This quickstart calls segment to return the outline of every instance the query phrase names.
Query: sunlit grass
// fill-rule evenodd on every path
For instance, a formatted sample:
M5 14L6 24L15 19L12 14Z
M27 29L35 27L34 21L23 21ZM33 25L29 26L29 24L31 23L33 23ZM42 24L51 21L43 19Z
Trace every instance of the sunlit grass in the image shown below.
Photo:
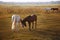
M44 10L42 11L40 10L40 11L38 10L39 12L36 11L36 13L33 12L30 12L30 11L33 11L30 9L29 12L26 12L26 10L22 7L22 9L25 10L20 13L18 13L21 16L22 19L25 18L27 16L32 14L36 14L37 15L37 29L36 30L29 31L28 27L23 28L20 26L20 29L19 32L12 32L12 30L11 30L11 24L13 23L11 22L11 17L13 15L14 12L13 12L11 14L7 12L6 14L3 13L3 14L1 14L1 16L0 16L0 40L60 40L60 12L59 13L51 12L49 14L48 13L44 12ZM30 7L28 9L32 7ZM35 11L36 9L34 9ZM37 7L34 7L37 8ZM42 7L39 7L42 8ZM16 11L16 9L15 10ZM52 6L53 7L53 6ZM9 8L10 8L10 7ZM14 8L14 7L13 7ZM30 13L29 12L30 12Z

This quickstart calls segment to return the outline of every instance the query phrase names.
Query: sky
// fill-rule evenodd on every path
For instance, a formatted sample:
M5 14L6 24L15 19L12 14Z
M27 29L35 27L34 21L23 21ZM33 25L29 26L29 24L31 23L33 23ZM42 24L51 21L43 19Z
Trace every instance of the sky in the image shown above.
M0 1L7 2L45 2L56 1L60 1L58 0L0 0Z

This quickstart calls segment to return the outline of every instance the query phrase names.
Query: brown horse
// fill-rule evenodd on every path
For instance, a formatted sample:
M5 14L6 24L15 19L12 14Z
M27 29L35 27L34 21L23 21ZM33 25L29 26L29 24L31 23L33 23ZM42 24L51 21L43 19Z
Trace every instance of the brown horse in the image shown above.
M57 10L58 12L58 8L51 8L51 10Z
M54 12L58 12L60 10L57 8L52 8L50 9Z
M26 17L22 20L22 27L26 26L26 22L28 22L29 26L29 30L31 30L31 22L32 24L32 28L33 30L35 24L35 28L36 30L37 20L37 16L35 15L30 16L32 15L30 15Z

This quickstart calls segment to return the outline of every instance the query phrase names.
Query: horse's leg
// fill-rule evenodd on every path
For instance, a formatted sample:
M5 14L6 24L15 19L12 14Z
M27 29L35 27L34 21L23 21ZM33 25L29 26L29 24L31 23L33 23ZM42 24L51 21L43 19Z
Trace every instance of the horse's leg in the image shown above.
M12 28L11 28L13 31L14 27L14 23L12 21Z
M16 22L16 28L15 26L17 32L18 30L18 22Z
M12 24L12 30L15 31L15 27L16 25L15 20Z
M35 28L36 30L37 22L37 21L35 21Z
M32 22L32 30L34 26L34 22Z
M31 24L32 23L28 22L29 26L29 30L31 31Z

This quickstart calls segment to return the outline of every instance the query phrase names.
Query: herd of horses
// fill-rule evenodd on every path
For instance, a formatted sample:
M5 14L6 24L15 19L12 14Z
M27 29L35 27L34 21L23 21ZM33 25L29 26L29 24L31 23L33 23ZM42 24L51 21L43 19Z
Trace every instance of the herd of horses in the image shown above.
M58 10L58 8L44 8L47 10Z
M30 15L26 17L23 19L21 19L19 15L14 15L16 14L12 15L12 30L17 29L18 31L18 26L17 28L18 24L21 25L19 24L20 22L23 28L27 26L26 23L27 22L28 22L28 26L30 31L31 31L31 29L35 28L36 30L37 22L37 15L33 14L35 15ZM60 10L57 8L44 8L47 10L51 10L55 11L56 10ZM32 24L32 25L31 26L31 24Z
M53 11L57 10L58 11L60 9L56 8L45 8L45 10L53 10Z
M26 22L28 22L29 28L30 32L32 27L32 30L34 27L36 30L37 20L37 16L35 15L30 15L26 17L23 19L21 19L19 15L14 14L13 16L12 14L12 30L18 30L18 23L20 25L21 22L23 28L26 27ZM31 25L32 23L32 26Z
M43 8L47 11L45 12L50 12L50 10L54 12L57 11L58 13L59 8Z

